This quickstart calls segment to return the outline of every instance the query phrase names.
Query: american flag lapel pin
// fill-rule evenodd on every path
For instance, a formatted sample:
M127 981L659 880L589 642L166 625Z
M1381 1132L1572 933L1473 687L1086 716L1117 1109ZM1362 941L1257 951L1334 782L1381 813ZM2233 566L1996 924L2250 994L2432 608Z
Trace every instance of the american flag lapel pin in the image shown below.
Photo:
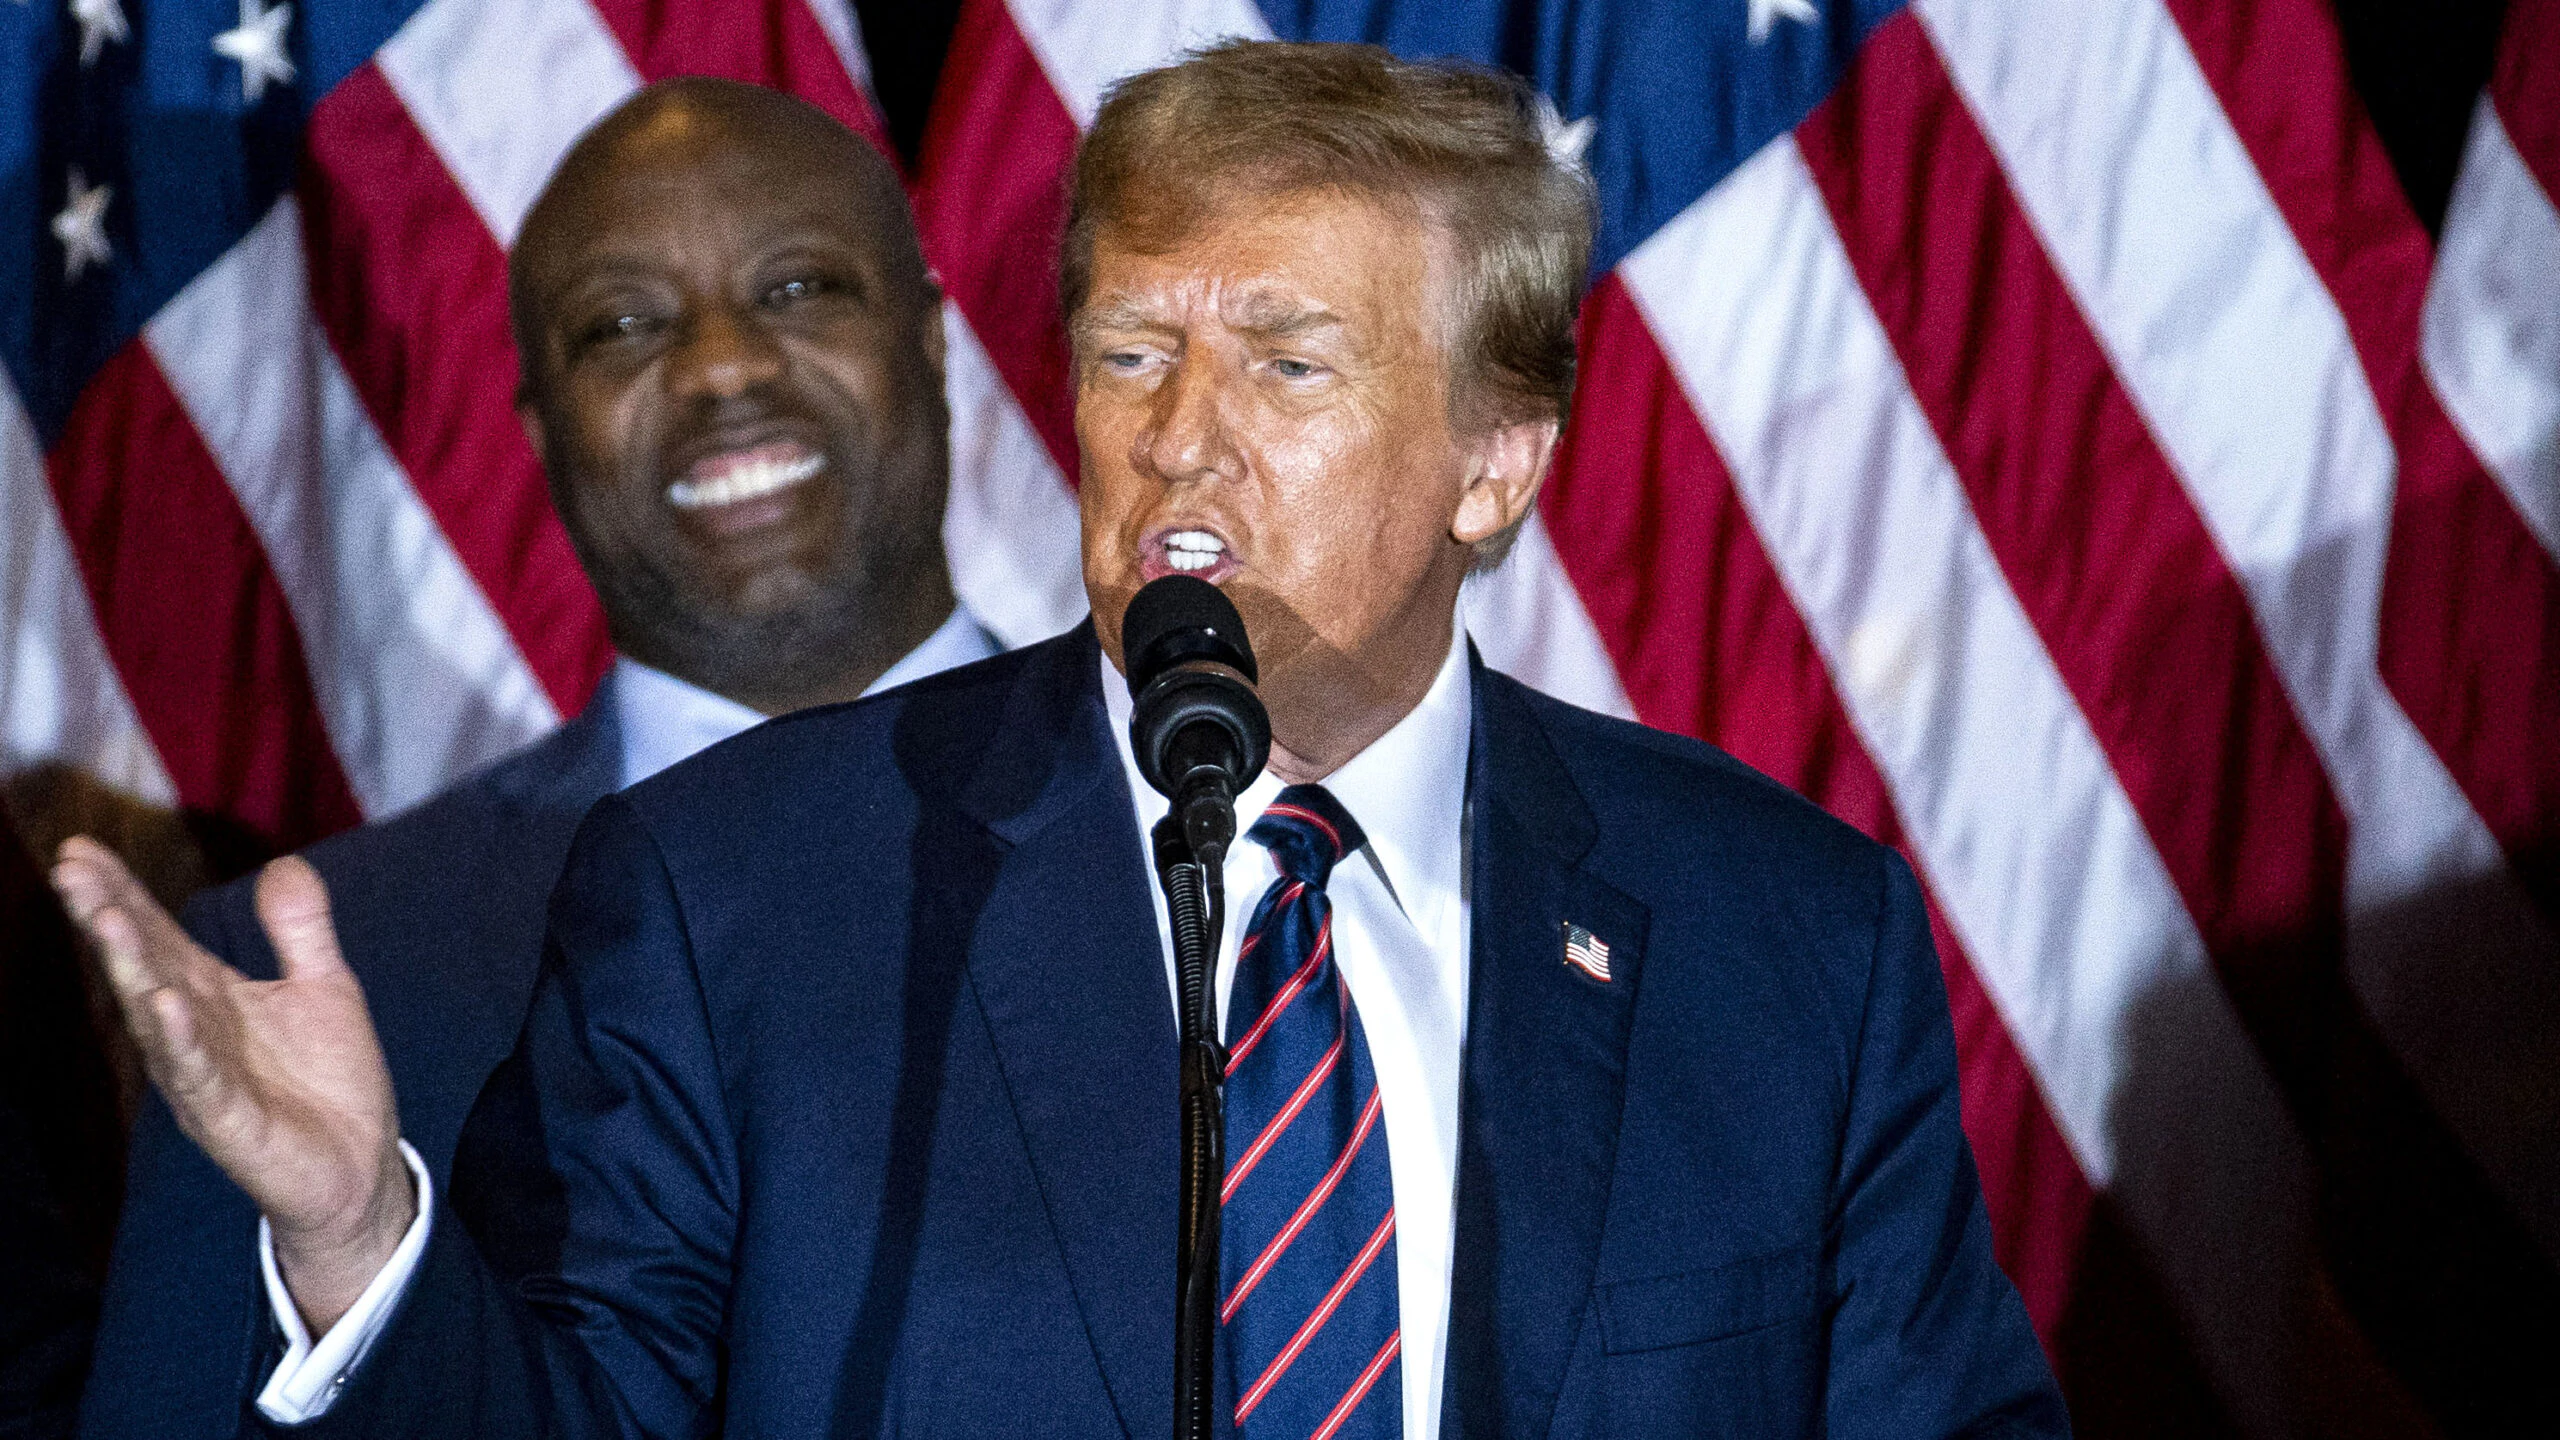
M1565 962L1599 982L1610 982L1609 945L1588 929L1576 923L1566 922L1563 926L1563 957Z

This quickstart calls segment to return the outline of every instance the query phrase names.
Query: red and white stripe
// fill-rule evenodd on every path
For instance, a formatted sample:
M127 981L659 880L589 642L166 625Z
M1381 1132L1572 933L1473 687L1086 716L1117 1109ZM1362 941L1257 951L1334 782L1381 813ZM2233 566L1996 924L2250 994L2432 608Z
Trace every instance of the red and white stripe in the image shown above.
M1005 0L1016 31L1038 59L1061 104L1079 131L1090 125L1110 85L1122 77L1175 61L1186 51L1229 38L1271 38L1268 21L1250 0L1043 0Z
M1222 1204L1232 1199L1237 1190L1331 1076L1342 1060L1349 1031L1347 1009L1344 1029L1338 1033L1333 1043L1316 1061L1307 1075L1251 1143L1225 1172L1220 1199Z
M1306 960L1279 988L1238 1041L1228 1051L1225 1073L1231 1076L1240 1062L1255 1050L1279 1015L1294 1001L1327 962L1330 954L1331 924L1329 913ZM1273 911L1282 910L1295 901L1304 888L1304 882L1293 882L1273 903ZM1239 949L1238 963L1251 955L1264 936L1258 929L1244 938Z
M1240 1307L1339 1186L1381 1116L1382 1094L1374 1087L1341 1154L1237 1282L1220 1307L1220 1324L1230 1323Z
M2560 556L2560 486L2550 478L2560 471L2560 285L2560 212L2517 148L2496 103L2485 93L2475 110L2427 294L2422 352L2428 376L2457 425L2546 550Z
M1309 1440L1329 1440L1336 1435L1401 1352L1401 1328L1390 1335L1373 1358L1367 1363L1341 1399L1312 1433Z
M534 0L434 0L414 15L377 53L374 61L500 248L508 248L549 175L576 138L642 83L636 68L600 15L588 3L550 4Z
M47 484L44 456L15 390L0 377L0 538L0 764L2 775L45 763L70 765L138 800L173 807L179 797L98 632L77 560Z
M943 531L956 592L981 623L1010 647L1031 643L1071 629L1086 612L1075 499L1056 463L992 364L956 298L944 303L946 391L950 413L950 492Z
M294 617L329 738L359 803L370 817L388 814L429 796L452 779L546 734L560 717L378 434L323 338L303 290L304 258L297 203L287 196L249 234L153 317L144 342L256 533Z
M2383 913L2426 891L2465 886L2485 927L2536 929L2528 900L2506 877L2499 843L2384 681L2378 665L2381 599L2399 459L2347 323L2168 12L2154 1L2070 7L2027 30L1979 6L1922 0L1918 11L2010 177L2019 201L2243 588L2295 712L2313 739L2350 824L2346 900L2351 915ZM2371 947L2357 951L2351 972L2437 1106L2491 1163L2504 1159L2519 1201L2560 1192L2549 1145L2515 1132L2514 1080L2555 1073L2546 1037L2560 1032L2560 980L2528 953L2450 990L2393 971L2443 953L2441 947ZM2423 989L2428 1004L2391 1006L2390 995ZM2548 1242L2560 1254L2560 1210Z
M1360 1282L1395 1233L1395 1212L1391 1207L1376 1229L1330 1289L1268 1366L1236 1401L1234 1420L1240 1427L1325 1326L1352 1289ZM1357 1388L1363 1391L1383 1368L1381 1360L1373 1359ZM1387 1360L1393 1359L1393 1344L1379 1353Z
M2283 1264L2308 1248L2286 1200L2307 1193L2306 1165L2242 1030L2212 988L2205 948L2132 803L2005 579L1841 247L1820 191L1792 140L1771 147L1631 255L1620 272L1732 473L1734 488L1821 652L1852 723L1893 790L1918 865L2090 1185L2114 1189L2140 1216L2151 1185L2193 1186L2199 1177L2123 1165L2117 1124L2147 1007L2180 996L2176 1025L2192 1057L2180 1080L2214 1101L2222 1127L2245 1140L2260 1173L2234 1196L2255 1221L2223 1244L2186 1246L2196 1284L2228 1285L2237 1305L2277 1304ZM2285 1332L2253 1307L2213 1339ZM1735 354L1782 354L1784 363L1754 367L1724 362Z

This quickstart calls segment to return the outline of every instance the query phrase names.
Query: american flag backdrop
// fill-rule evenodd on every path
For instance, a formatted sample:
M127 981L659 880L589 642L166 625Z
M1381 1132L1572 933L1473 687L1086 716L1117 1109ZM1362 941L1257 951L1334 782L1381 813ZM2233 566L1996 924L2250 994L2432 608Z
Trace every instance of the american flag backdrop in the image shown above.
M925 247L946 284L955 471L948 531L959 592L1011 644L1079 618L1072 438L1051 256L1071 146L1111 79L1224 33L1381 41L1404 53L1496 60L1533 78L1599 182L1602 223L1579 399L1555 476L1515 557L1469 595L1469 624L1492 663L1569 699L1714 741L1908 852L1932 895L1964 1070L1964 1110L2007 1266L2093 1435L2491 1436L2560 1434L2560 196L2560 0L2512 0L2439 238L2420 225L2351 86L2335 17L2316 0L966 0L910 176ZM0 0L0 767L67 763L139 799L220 815L281 846L400 809L575 712L609 658L602 624L512 413L503 254L551 165L585 126L649 78L709 72L791 88L887 145L857 27L842 0Z

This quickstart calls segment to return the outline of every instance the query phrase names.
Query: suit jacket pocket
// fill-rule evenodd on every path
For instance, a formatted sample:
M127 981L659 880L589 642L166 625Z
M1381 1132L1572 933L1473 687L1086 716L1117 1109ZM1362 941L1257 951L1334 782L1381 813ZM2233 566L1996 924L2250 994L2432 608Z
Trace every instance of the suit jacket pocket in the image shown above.
M1703 1343L1804 1318L1818 1309L1818 1245L1807 1245L1725 1264L1676 1274L1604 1284L1600 1297L1604 1347L1609 1354L1621 1354Z

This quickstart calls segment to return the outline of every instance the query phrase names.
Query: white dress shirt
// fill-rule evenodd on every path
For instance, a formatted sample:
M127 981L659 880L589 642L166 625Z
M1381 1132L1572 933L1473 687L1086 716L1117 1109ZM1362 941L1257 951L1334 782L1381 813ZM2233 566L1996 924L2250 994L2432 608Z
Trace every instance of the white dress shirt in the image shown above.
M1370 1049L1389 1143L1402 1344L1403 1434L1418 1438L1438 1435L1449 1319L1461 1069L1470 972L1470 908L1462 839L1472 721L1472 686L1463 631L1453 626L1452 646L1424 699L1388 732L1321 782L1361 828L1366 844L1335 867L1326 888L1333 912L1333 953ZM1278 874L1267 849L1242 837L1284 786L1268 769L1237 798L1238 837L1224 865L1226 923L1217 974L1220 1015L1225 1016L1243 934L1258 900ZM1124 679L1103 659L1102 684L1129 783L1144 855L1153 826L1170 808L1139 771L1128 734L1133 704ZM1161 891L1151 883L1171 1000L1180 1011L1171 933Z
M622 747L620 781L627 788L766 719L759 711L624 656L615 662L615 709ZM1001 647L965 609L958 609L922 643L892 665L865 690L866 696L996 654Z
M417 1184L418 1214L393 1255L349 1311L321 1337L312 1337L282 1280L274 1258L271 1229L262 1215L259 1228L260 1266L272 1310L288 1348L256 1400L261 1413L278 1424L302 1423L323 1414L391 1317L423 1253L431 1225L434 1192L430 1175L405 1139L399 1149ZM621 748L619 780L627 788L768 718L751 708L624 656L615 662L613 704ZM993 655L1002 647L963 607L865 689L868 695Z

